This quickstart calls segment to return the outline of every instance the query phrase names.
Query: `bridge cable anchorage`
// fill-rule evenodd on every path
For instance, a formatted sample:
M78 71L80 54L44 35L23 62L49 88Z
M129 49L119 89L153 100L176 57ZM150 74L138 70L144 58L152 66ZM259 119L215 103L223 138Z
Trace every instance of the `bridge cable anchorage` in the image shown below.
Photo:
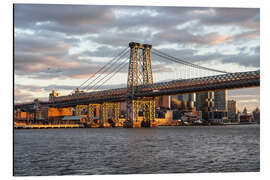
M100 85L97 87L94 88L97 89L98 89L111 79L119 72L127 65L128 65L128 62L124 62L126 63L122 63L119 67L118 65L118 69L116 71L115 70L113 74L111 74L111 77L110 77L106 80Z
M229 73L225 71L224 71L211 68L209 68L202 66L191 63L175 57L169 55L158 50L154 49L152 49L152 53L158 56L162 57L171 61L172 61L183 64L187 66L188 66L200 69L205 70L221 73Z
M112 71L97 81L94 85L90 86L88 86L86 90L93 89L95 89L95 86L99 85L97 84L99 83L103 80L108 76L116 71L119 67L119 66L123 66L121 65L124 64L126 60L126 58L124 61L120 61L120 65L115 67L112 69ZM120 57L122 58L125 54L124 54ZM109 66L111 67L107 69L109 69L114 66Z
M103 69L104 71L101 73L93 80L84 87L82 88L88 90L90 88L91 84L95 82L96 80L102 76L102 74L109 70L116 64L118 60L122 59L125 55L127 55L129 51L126 51L120 55L117 59L115 59L113 63L109 63L111 64L110 66ZM98 83L96 83L91 87L93 87ZM99 80L98 82L100 82Z
M118 56L116 56L110 61L106 64L102 66L99 70L94 73L95 74L89 75L91 76L78 87L79 88L80 88L87 82L92 78L94 77L100 72L112 63L116 61L117 59L117 57L121 56L121 54L128 52L128 47L123 50L118 54L116 55ZM71 93L75 90L72 90L70 94L73 94Z

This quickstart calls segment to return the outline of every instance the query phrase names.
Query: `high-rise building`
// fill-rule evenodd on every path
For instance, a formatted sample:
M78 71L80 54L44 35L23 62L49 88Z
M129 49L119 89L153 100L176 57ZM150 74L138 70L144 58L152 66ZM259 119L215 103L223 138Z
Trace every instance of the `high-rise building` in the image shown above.
M214 93L213 91L209 91L207 92L200 92L196 94L196 108L198 111L202 111L205 112L210 110L214 108Z
M234 100L228 100L228 119L231 121L238 121L238 106L236 101Z
M214 92L214 108L217 110L227 111L228 109L228 90L218 90Z
M260 109L257 107L253 112L253 117L255 122L260 123Z
M160 96L159 98L158 96L156 103L157 103L157 107L165 108L166 109L170 109L171 107L171 96Z
M178 95L177 98L181 103L182 109L194 109L194 105L196 100L196 93L188 93L190 94L186 94Z

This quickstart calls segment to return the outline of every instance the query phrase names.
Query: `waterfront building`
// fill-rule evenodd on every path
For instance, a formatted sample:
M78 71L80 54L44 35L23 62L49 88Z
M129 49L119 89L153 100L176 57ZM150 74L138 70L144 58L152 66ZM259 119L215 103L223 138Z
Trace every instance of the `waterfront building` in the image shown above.
M252 115L250 114L243 114L241 115L240 116L240 123L249 123L253 121Z
M237 122L238 120L238 105L236 101L234 100L229 100L227 104L228 104L228 119L232 122Z
M212 110L208 112L208 120L207 118L208 122L210 122L212 124L222 124L228 122L227 111L223 110L218 110L214 109L216 110Z
M240 116L240 123L249 123L253 121L253 115L249 113L248 112L246 107L245 107L241 115Z

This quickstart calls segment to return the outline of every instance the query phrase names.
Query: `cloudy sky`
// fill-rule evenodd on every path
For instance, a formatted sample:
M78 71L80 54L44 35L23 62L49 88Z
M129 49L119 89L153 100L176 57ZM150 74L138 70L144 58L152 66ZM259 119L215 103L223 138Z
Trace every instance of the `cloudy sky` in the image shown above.
M184 7L105 6L75 5L42 5L16 4L14 10L14 56L15 90L15 102L30 101L36 98L47 99L50 91L56 89L63 95L67 94L77 87L100 68L111 60L120 52L128 47L128 43L132 41L151 44L156 49L176 57L204 66L232 72L259 70L260 64L260 10L256 8L206 8ZM238 100L240 111L245 105L251 110L259 105L259 87L246 89L229 91L229 99ZM166 70L162 64L156 63L153 67L155 81L162 77L179 78L183 75L178 68L172 72L172 67ZM127 66L116 74L115 79L105 84L109 87L126 86Z

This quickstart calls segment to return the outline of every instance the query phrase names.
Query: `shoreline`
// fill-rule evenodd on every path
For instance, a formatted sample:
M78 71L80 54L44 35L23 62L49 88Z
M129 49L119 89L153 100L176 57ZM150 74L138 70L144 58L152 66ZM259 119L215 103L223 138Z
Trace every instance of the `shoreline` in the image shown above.
M245 125L261 125L258 123L230 123L228 124L211 124L207 125L209 124L195 125L163 125L157 126L157 128L160 127L195 127L195 126L199 127L208 126L208 127L213 126L228 126ZM34 127L28 126L24 127L20 126L21 127L15 127L14 125L14 129L64 129L81 128L87 128L91 129L91 127L89 127L75 126L77 127L73 126L74 127L69 126L65 126L53 125L55 126L41 127ZM110 127L113 128L124 128L122 127ZM96 128L94 127L92 127L92 128Z

